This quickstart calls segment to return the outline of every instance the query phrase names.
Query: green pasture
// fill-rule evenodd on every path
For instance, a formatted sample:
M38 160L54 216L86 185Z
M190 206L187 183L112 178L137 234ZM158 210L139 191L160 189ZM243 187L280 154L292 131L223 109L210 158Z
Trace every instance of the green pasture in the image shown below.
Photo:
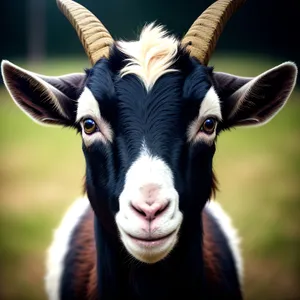
M263 127L239 128L223 133L218 140L214 167L220 183L220 190L217 194L217 198L230 215L242 239L242 249L245 265L244 287L247 299L260 300L279 300L300 299L300 131L300 90L296 89L285 108L269 123ZM4 87L0 87L0 172L1 176L0 203L0 299L7 300L15 299L22 300L46 299L43 286L44 258L54 230L69 204L81 194L84 172L84 162L81 150L81 137L69 129L40 126L33 122L15 106ZM233 73L245 76L254 76L279 63L262 57L253 57L226 55L218 55L211 61L216 70ZM65 59L49 60L41 66L29 66L21 62L15 62L26 68L49 75L54 75L82 71L88 64L86 60Z

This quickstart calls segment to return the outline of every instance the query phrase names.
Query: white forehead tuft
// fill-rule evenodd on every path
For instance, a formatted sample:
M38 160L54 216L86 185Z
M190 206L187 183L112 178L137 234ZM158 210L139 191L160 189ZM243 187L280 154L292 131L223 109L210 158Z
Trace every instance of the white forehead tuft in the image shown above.
M199 113L199 117L203 117L210 116L210 115L215 116L220 120L222 120L221 107L219 96L217 94L213 86L208 90L201 104L200 110Z
M77 123L82 117L89 115L98 119L99 120L101 116L100 115L100 111L98 103L89 88L85 87L81 95L78 100L77 113L76 119Z
M167 35L167 32L163 30L163 26L156 26L152 23L149 25L145 26L140 35L139 41L129 42L121 41L117 43L117 47L124 53L129 56L128 63L120 72L121 77L130 74L135 74L142 80L147 90L150 90L158 78L167 73L177 71L174 69L170 69L170 67L174 62L178 49L179 43L177 39L171 35Z

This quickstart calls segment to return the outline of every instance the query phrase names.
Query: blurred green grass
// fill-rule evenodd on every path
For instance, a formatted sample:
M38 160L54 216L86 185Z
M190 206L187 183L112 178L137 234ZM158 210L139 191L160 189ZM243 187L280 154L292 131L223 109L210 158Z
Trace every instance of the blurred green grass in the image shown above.
M242 238L242 248L245 264L245 285L246 299L279 299L300 299L300 157L300 90L296 89L284 109L269 123L261 127L253 128L239 128L222 134L218 140L214 166L220 183L220 191L217 198L230 215ZM81 194L84 171L84 165L80 137L70 130L57 127L47 127L37 125L21 112L13 103L5 89L0 87L0 136L1 142L0 165L1 184L0 219L0 299L45 299L43 281L45 252L51 240L53 231L69 204ZM211 63L217 71L229 72L243 76L254 76L282 62L268 58L223 54L214 57ZM70 72L79 72L89 65L86 59L64 59L47 60L45 64L38 66L29 66L21 62L14 62L25 68L48 75L59 75Z

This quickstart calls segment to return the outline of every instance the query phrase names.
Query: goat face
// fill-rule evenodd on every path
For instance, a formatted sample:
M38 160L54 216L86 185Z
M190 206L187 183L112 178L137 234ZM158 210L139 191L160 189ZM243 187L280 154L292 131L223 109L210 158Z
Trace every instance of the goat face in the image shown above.
M288 62L278 66L254 78L244 78L222 73L214 72L188 56L175 38L150 25L144 29L138 42L129 43L117 42L111 50L110 59L100 59L86 74L72 74L59 77L47 77L27 71L7 62L2 62L2 71L6 86L17 105L37 122L75 127L81 132L86 163L86 188L89 199L97 217L103 226L116 225L124 246L136 259L148 263L154 263L166 257L174 247L184 224L199 222L201 209L209 198L214 186L212 167L216 136L223 130L234 126L263 124L267 122L283 107L295 84L297 69L293 63Z
M85 88L78 101L77 120L80 124L83 140L83 150L86 158L87 172L86 180L87 192L96 212L109 212L110 216L114 216L122 240L127 250L136 258L147 263L153 263L165 257L175 245L184 214L188 216L188 211L197 211L197 218L200 219L200 210L210 195L212 184L212 161L217 124L221 117L221 110L218 97L211 85L210 75L211 70L198 64L193 64L187 56L178 57L178 63L186 62L186 70L170 72L160 77L149 90L136 74L128 74L122 77L116 75L120 67L114 60L122 54L116 50L109 61L100 61L89 73ZM172 65L174 69L178 70L180 66Z

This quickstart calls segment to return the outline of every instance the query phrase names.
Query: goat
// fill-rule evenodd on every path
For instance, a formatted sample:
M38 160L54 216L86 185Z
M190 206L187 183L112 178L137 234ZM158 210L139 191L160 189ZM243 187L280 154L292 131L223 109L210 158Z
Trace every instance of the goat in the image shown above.
M195 22L182 40L171 35L162 27L153 23L144 27L137 42L114 41L102 23L84 7L71 0L57 0L58 6L74 26L93 66L84 72L56 77L45 76L25 70L7 61L2 61L2 73L6 87L15 103L37 123L72 127L80 133L86 163L85 192L68 210L56 231L47 258L46 290L50 300L65 299L172 299L178 295L183 295L189 299L196 296L202 299L243 299L242 259L239 248L239 237L228 216L214 199L217 183L213 170L213 159L218 135L225 130L238 126L252 126L264 124L272 119L285 104L294 87L297 75L297 66L291 62L285 62L253 78L241 77L226 73L216 72L207 64L223 28L230 17L242 4L244 0L219 0L212 4Z

